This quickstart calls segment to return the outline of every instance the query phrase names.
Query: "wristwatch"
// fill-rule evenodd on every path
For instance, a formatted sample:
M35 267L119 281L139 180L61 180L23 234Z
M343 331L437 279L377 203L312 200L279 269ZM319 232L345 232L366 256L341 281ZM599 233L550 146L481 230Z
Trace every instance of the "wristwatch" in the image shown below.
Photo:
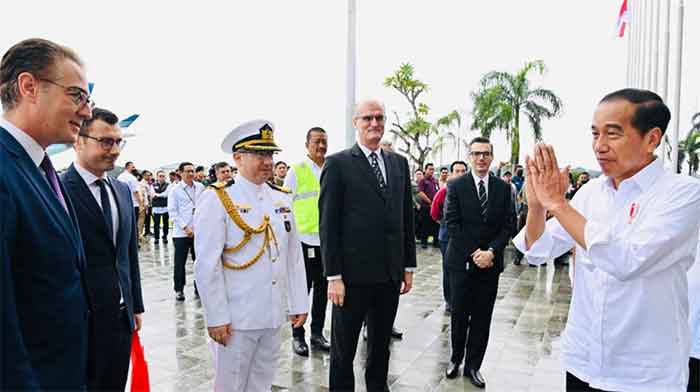
M491 252L492 252L492 253L495 257L495 249L491 247L490 246L487 250Z

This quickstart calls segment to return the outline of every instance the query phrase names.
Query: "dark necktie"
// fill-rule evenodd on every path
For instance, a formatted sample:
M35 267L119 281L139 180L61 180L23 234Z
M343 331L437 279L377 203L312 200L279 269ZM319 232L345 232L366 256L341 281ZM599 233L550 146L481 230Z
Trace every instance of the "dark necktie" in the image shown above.
M104 217L105 221L110 240L114 241L114 235L113 237L114 230L112 216L111 205L108 194L107 185L105 184L106 180L99 179L94 182L100 187L100 196L102 213Z
M45 173L50 186L55 195L65 210L68 211L66 202L62 193L60 187L57 174L50 160L48 155L46 154L40 165L40 166Z
M481 211L482 221L486 222L487 210L487 202L488 202L486 190L485 185L483 180L480 180L479 185L478 191L479 195L478 194L480 205Z
M380 190L384 190L386 187L386 183L384 177L381 172L378 161L377 156L375 152L372 152L369 156L371 161L371 165L374 173L378 181Z

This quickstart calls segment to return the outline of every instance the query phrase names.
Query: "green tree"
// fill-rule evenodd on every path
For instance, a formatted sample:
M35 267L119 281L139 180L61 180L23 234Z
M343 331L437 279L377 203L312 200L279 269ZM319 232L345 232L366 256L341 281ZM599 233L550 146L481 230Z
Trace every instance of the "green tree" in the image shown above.
M678 164L676 170L677 174L681 172L682 166L686 159L688 163L688 175L696 175L700 167L700 112L699 112L692 116L691 122L692 126L685 139L679 141L678 150ZM671 156L670 143L666 135L666 140L668 148L667 155L670 160Z
M542 88L531 88L528 76L532 71L542 75L547 71L543 61L537 60L526 63L524 67L514 74L498 71L489 72L482 77L478 90L471 93L473 104L473 121L470 128L481 131L482 136L489 137L494 130L502 130L506 132L507 139L511 144L511 155L510 162L512 166L519 163L521 126L520 117L524 114L531 127L536 141L542 140L542 123L544 119L549 119L559 115L563 105L561 99L550 90Z
M390 76L385 79L384 86L392 88L400 93L409 104L410 110L406 115L407 120L402 120L398 113L394 112L395 120L391 122L390 133L403 142L404 146L396 148L408 157L416 166L423 167L427 157L435 150L435 143L431 144L431 140L439 140L441 135L445 138L450 128L461 123L461 117L457 111L453 111L433 122L428 121L430 109L421 99L421 94L428 90L428 85L414 77L414 67L408 63L404 63Z

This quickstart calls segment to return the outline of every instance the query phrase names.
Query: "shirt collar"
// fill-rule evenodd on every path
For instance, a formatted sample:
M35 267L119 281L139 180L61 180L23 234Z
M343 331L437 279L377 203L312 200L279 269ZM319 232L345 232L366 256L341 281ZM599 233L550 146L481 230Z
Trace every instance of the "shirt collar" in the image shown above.
M0 116L0 126L7 130L17 141L22 146L36 166L39 167L39 166L43 160L46 153L42 147L30 136L25 132L17 127L5 118Z
M255 191L258 191L265 186L266 186L266 182L259 185L256 184L247 179L242 175L237 175L236 178L236 182L238 183L245 188L248 189Z
M374 152L380 160L382 157L381 149L380 147L375 150L372 150L362 144L358 142L358 145L367 158L369 159L370 153Z
M93 174L76 162L74 162L74 166L79 175L80 175L87 185L92 185L98 180L102 179L102 180L106 179L106 175L104 174L100 177L98 177Z
M471 173L477 187L478 187L479 182L482 180L484 181L485 186L489 186L488 185L489 174L487 173L483 178L478 176L472 169Z
M628 181L635 184L643 191L648 190L664 172L663 166L660 159L656 158L655 159L630 178L624 180L618 185L618 190L622 184ZM604 182L610 189L614 190L612 179L606 176L604 178Z
M307 164L310 164L312 168L313 167L316 166L317 168L322 169L322 166L318 166L307 154L305 157Z

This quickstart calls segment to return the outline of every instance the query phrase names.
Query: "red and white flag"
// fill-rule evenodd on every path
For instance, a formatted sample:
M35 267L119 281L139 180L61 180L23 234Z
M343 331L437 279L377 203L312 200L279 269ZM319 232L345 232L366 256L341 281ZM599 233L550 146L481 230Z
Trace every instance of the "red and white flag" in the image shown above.
M629 14L627 6L627 0L623 0L623 2L618 15L617 24L616 30L618 37L623 37L625 32L625 28L629 20L628 21Z

